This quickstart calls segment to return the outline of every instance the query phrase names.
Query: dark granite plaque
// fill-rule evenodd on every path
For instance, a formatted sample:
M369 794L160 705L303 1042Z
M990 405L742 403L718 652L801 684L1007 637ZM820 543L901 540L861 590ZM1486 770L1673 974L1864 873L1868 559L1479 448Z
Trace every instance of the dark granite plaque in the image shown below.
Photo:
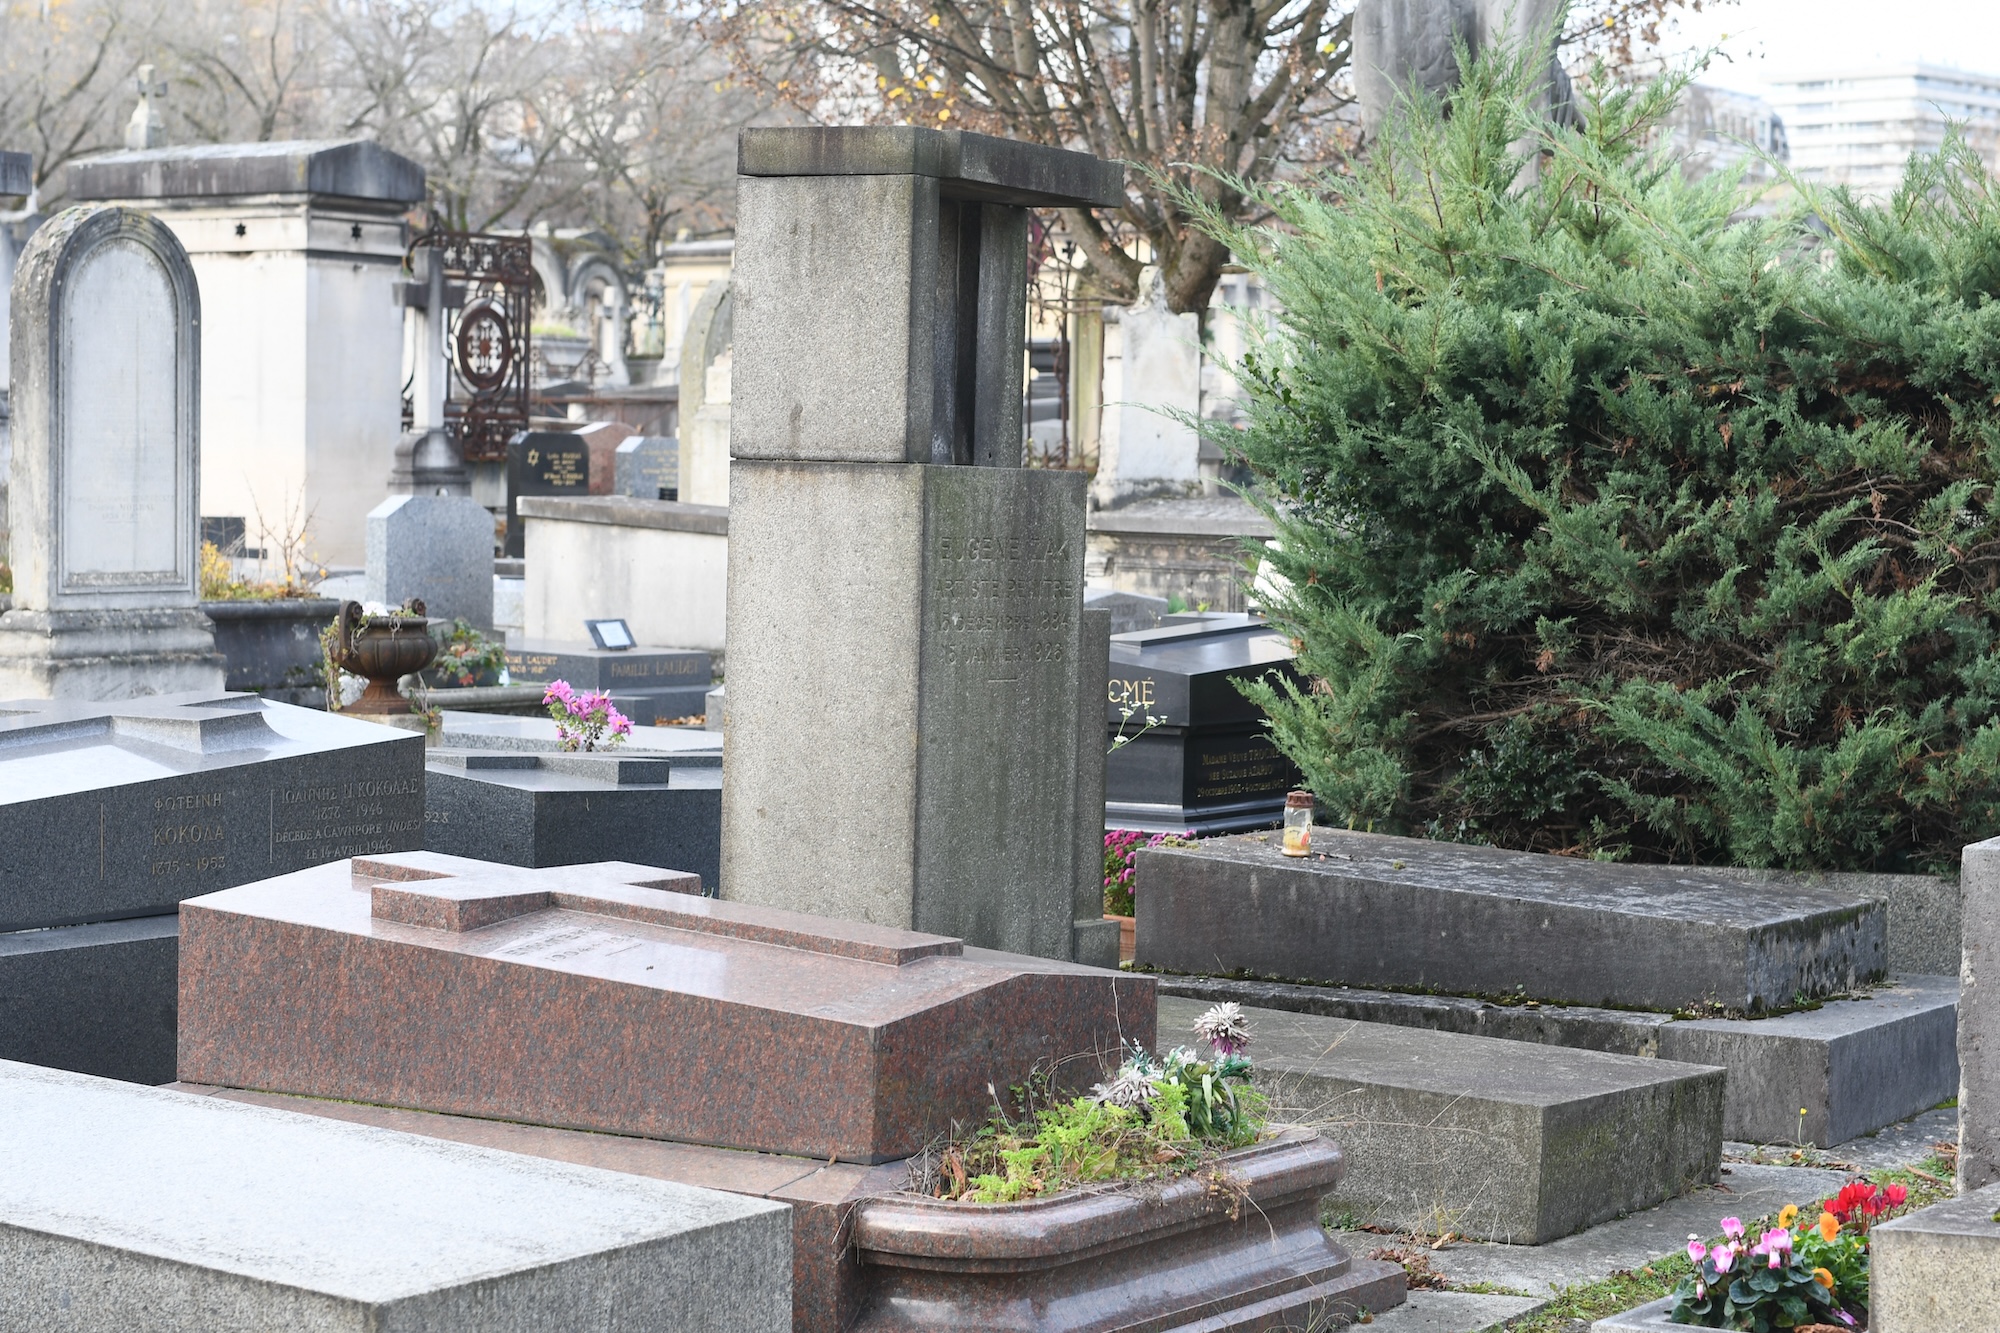
M506 658L510 679L517 684L543 684L562 679L578 690L599 690L611 693L614 705L639 725L703 714L707 690L712 688L712 657L704 651L639 647L623 650L598 649L586 643L530 641L508 648Z
M1113 635L1106 699L1107 736L1128 738L1111 751L1106 762L1107 825L1117 827L1208 834L1269 826L1281 820L1286 793L1300 782L1298 771L1267 737L1261 712L1237 689L1235 681L1274 671L1292 673L1293 650L1285 637L1258 618L1233 612L1178 617L1156 629Z
M588 443L567 432L520 432L509 441L507 451L507 483L508 511L504 554L515 559L524 556L524 526L517 507L521 496L582 496L590 494L590 453Z

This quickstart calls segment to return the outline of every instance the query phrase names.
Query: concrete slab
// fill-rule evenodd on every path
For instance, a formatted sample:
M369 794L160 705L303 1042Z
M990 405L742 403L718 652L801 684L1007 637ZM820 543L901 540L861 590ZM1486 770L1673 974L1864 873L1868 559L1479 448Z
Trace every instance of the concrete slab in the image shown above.
M1845 1172L1771 1166L1727 1166L1716 1184L1699 1188L1652 1208L1633 1212L1574 1235L1540 1246L1455 1241L1430 1255L1433 1267L1455 1285L1486 1284L1542 1298L1564 1287L1601 1278L1619 1269L1634 1269L1683 1248L1688 1234L1713 1235L1722 1216L1753 1217L1775 1212L1784 1205L1826 1197L1838 1191L1848 1178Z
M178 916L167 914L93 924L0 934L0 1058L147 1084L171 1082L175 1069Z
M1938 1153L1938 1143L1956 1144L1958 1135L1958 1112L1955 1106L1935 1108L1912 1118L1834 1146L1825 1156L1862 1174L1920 1165ZM1725 1159L1771 1157L1784 1150L1724 1141Z
M1855 1000L1830 1001L1822 1007L1755 1021L1701 1020L1671 1023L1660 1029L1660 1056L1686 1062L1719 1065L1731 1071L1725 1106L1725 1134L1754 1142L1794 1141L1829 1146L1920 1113L1958 1093L1957 1026L1958 979L1954 977L1902 977Z
M2000 1185L1990 1185L1881 1225L1871 1230L1871 1329L1878 1333L1990 1333L2000 1327L2000 1222L1994 1219L2000 1207Z
M773 1333L790 1325L790 1220L784 1207L736 1196L209 1098L0 1061L0 1123L7 1124L10 1170L0 1174L0 1301L9 1327L202 1333L266 1329L432 1333L675 1328Z
M1533 1309L1539 1302L1529 1298L1461 1292L1421 1290L1408 1292L1404 1305L1374 1315L1367 1327L1370 1333L1479 1333L1502 1328L1508 1320Z
M1661 1011L1712 1008L1752 1013L1850 989L1886 975L1887 912L1882 899L1831 887L1745 881L1685 867L1617 865L1317 827L1309 859L1286 858L1274 834L1250 834L1206 840L1196 849L1151 849L1138 853L1137 961L1166 970L1518 998Z
M1348 1150L1350 1169L1332 1205L1367 1223L1539 1245L1716 1178L1720 1156L1723 1071L1657 1060L1253 1009L1249 1013L1259 1085L1279 1118L1322 1128ZM1161 1032L1185 1031L1204 1007L1197 1002L1163 997L1158 1011Z
M1668 1318L1673 1302L1672 1297L1666 1297L1624 1313L1598 1321L1591 1326L1592 1333L1658 1333L1658 1331L1684 1329L1687 1325L1674 1323Z
M1918 1115L1958 1092L1956 1033L1958 982L1956 976L1904 976L1819 1008L1765 1018L1677 1020L1668 1014L1534 1003L1499 1004L1469 996L1407 994L1367 989L1207 977L1164 976L1160 993L1428 1029L1715 1065L1729 1069L1723 1127L1726 1138L1754 1143L1808 1143L1825 1148Z

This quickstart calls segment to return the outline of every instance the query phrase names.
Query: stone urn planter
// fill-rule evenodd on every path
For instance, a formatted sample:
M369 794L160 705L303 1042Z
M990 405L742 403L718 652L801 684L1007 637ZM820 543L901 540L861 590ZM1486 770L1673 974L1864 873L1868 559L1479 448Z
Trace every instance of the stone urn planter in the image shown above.
M854 1333L916 1333L920 1330L998 1330L1007 1333L1102 1333L1201 1329L1202 1333L1316 1327L1397 1306L1405 1300L1405 1274L1397 1263L1352 1258L1319 1226L1319 1201L1336 1187L1345 1166L1341 1148L1311 1130L1295 1128L1221 1158L1217 1168L1161 1183L1075 1191L1013 1204L966 1204L906 1196L869 1199L855 1209L850 1239L864 1286Z
M341 710L346 713L379 716L407 714L410 704L395 689L401 677L419 672L435 658L440 648L430 633L422 602L414 599L408 604L409 614L368 615L357 602L343 603L336 622L335 662L340 668L370 681L361 698Z
M338 617L340 602L327 598L283 598L266 600L202 601L199 608L214 623L216 647L225 659L225 687L230 690L256 692L288 703L317 705L324 696L319 632Z

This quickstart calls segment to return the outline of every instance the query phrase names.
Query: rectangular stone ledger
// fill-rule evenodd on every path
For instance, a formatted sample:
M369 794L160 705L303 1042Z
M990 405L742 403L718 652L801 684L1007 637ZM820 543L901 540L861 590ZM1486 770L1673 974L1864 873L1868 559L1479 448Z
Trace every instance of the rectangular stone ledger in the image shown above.
M1073 822L1083 510L1081 475L1020 469L738 461L733 470L730 620L760 629L731 646L723 840L724 897L963 937L974 944L1049 957L1070 957L1075 870L1065 831ZM811 835L815 855L800 856L800 836Z
M710 1333L776 1333L791 1326L789 1210L761 1200L254 1106L0 1062L0 1122L7 1126L9 1168L0 1174L0 1305L7 1328L204 1333L225 1329L282 1329L316 1333L546 1333L550 1330L702 1329Z
M1150 1042L1152 980L1001 955L967 955L958 940L699 898L697 877L618 862L537 872L421 852L331 865L206 897L182 906L180 1077L185 1081L861 1162L911 1155L951 1125L982 1120L992 1094L1043 1062L1114 1053L1121 1036ZM1085 1058L1069 1068L1095 1078L1098 1061Z
M1459 844L1314 828L1309 858L1287 858L1275 833L1207 840L1197 849L1142 850L1138 855L1137 960L1164 969L1657 1010L1720 1008L1741 1013L1775 1009L1879 979L1885 974L1886 912L1880 899L1807 886L1751 883L1686 867L1606 864Z
M1282 1120L1314 1126L1346 1148L1349 1167L1336 1199L1364 1223L1464 1235L1516 1244L1541 1244L1677 1195L1693 1184L1715 1180L1720 1165L1723 1070L1672 1062L1263 1010L1249 1010L1257 1084ZM1204 1007L1197 1002L1165 997L1158 1012L1161 1031L1185 1031Z

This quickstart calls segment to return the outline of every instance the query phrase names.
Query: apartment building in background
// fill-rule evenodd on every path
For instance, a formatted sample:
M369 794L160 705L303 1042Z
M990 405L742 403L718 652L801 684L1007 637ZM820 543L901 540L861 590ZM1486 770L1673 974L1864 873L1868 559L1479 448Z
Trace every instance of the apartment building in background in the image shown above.
M1957 123L1991 168L2000 167L2000 75L1979 73L1942 64L1919 61L1805 74L1772 83L1769 101L1784 122L1790 143L1792 168L1803 182L1846 185L1868 197L1887 198L1900 182L1907 159L1914 152L1935 150L1942 143L1948 124Z

